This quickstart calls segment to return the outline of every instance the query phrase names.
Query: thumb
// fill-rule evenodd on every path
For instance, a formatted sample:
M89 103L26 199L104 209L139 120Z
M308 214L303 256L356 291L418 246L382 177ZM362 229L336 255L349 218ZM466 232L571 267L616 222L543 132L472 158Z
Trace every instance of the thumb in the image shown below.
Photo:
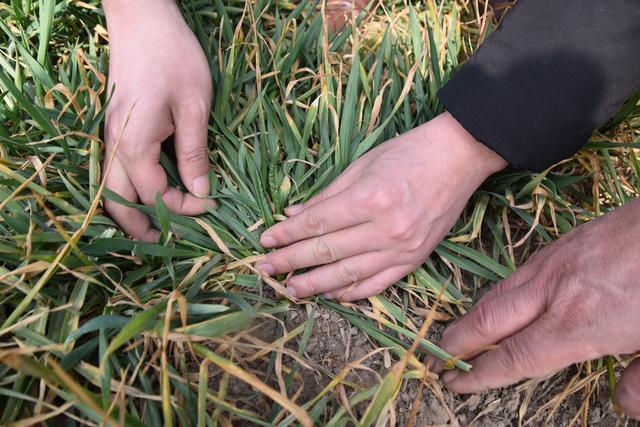
M479 301L469 313L453 324L447 327L439 344L441 348L453 355L468 357L517 333L525 328L541 316L546 311L545 300L545 291L544 287L530 283L507 290L499 290L500 284ZM445 365L434 357L429 357L427 361L428 365L433 372L440 373ZM516 273L508 281L516 282L520 273ZM502 295L496 296L492 295L501 291ZM526 268L521 271L526 275Z
M209 169L207 138L209 106L203 103L203 105L194 102L180 108L175 117L175 149L180 177L187 188L191 193L199 197L208 197L210 190L210 186L208 173Z
M637 359L626 368L615 389L615 402L623 412L632 418L640 420L640 359Z

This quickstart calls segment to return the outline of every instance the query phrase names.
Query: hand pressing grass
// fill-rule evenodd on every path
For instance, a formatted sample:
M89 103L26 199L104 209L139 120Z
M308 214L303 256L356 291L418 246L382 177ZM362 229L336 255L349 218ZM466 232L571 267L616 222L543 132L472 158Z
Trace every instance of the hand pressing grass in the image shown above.
M0 399L3 409L0 422L47 422L62 416L74 424L147 425L210 425L245 422L260 425L373 423L393 413L395 391L402 380L426 378L421 359L431 352L446 360L451 358L423 337L420 327L440 296L436 319L449 319L466 311L477 286L509 275L538 245L627 200L637 192L640 168L635 157L638 108L632 108L619 120L628 143L624 147L601 137L573 161L536 176L519 171L505 171L475 194L447 239L438 245L433 256L384 294L357 305L342 305L320 298L304 302L305 319L292 327L284 316L293 306L282 295L283 283L260 276L252 267L265 253L258 236L282 218L285 207L307 201L368 150L438 115L442 110L435 93L490 30L490 21L478 19L475 10L453 1L408 7L400 1L377 7L363 28L347 27L337 35L328 33L314 2L182 1L183 14L206 54L214 85L208 136L211 192L219 206L196 219L171 213L160 200L155 207L135 205L103 187L105 175L102 127L108 102L106 79L108 56L104 18L98 1L72 2L45 0L37 2L16 1L0 6ZM392 364L402 361L390 378L372 386L355 383L348 373L362 369L355 362L336 374L313 362L305 350L314 331L316 304L339 314L371 340ZM158 243L130 240L103 211L107 200L146 214L161 236ZM185 189L170 152L160 155L170 185ZM310 398L303 392L308 372L321 376L328 386ZM268 341L259 337L270 320L276 325ZM250 385L244 395L234 394L234 380ZM454 359L459 370L471 368L462 360ZM406 353L415 341L415 353Z

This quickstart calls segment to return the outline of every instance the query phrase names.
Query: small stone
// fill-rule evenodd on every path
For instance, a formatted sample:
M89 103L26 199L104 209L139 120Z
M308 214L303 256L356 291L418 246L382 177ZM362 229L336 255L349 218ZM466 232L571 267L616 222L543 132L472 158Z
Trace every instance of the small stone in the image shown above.
M517 413L518 407L519 409L520 399L520 395L516 393L514 393L512 397L506 402L504 406L509 413Z
M601 421L603 417L601 408L597 407L595 407L591 409L589 416L589 418L591 425L593 425Z
M466 401L468 409L471 411L475 411L480 403L481 403L481 399L480 395L472 395Z
M366 356L367 352L363 348L359 347L354 347L352 350L352 360L356 360Z
M442 425L447 424L449 420L449 416L446 410L434 399L429 404L429 421L433 424L438 425Z

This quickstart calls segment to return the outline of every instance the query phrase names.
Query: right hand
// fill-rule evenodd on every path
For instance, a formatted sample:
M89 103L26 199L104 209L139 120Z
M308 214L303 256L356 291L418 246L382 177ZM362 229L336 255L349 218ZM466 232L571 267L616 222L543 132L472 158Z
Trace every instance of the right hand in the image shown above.
M206 58L197 40L184 21L174 0L105 0L104 5L109 31L110 52L109 87L113 94L107 113L105 132L106 145L105 170L119 139L121 139L106 182L108 188L131 202L139 201L147 205L154 205L156 194L160 194L168 209L178 214L197 215L205 212L207 207L215 207L214 200L204 199L210 194L207 133L212 87L210 72ZM124 231L141 240L157 241L160 232L152 228L149 218L138 210L124 206L111 200L106 200L105 208ZM180 176L189 193L168 186L167 175L160 163L161 142L175 134L175 148Z
M439 345L450 354L470 356L473 369L467 373L457 370L444 372L443 381L449 390L458 393L479 393L491 388L503 387L528 378L544 377L573 364L612 354L634 354L640 351L640 267L636 257L640 250L640 198L575 229L539 251L512 275L498 284L477 303L470 312L447 328ZM615 401L629 416L640 419L640 358L627 365L615 388ZM427 363L432 371L440 374L445 366L434 357L428 356Z
M291 277L286 284L290 295L299 298L321 293L326 297L349 302L378 294L421 265L436 246L449 231L473 193L490 174L505 167L507 163L497 154L476 140L447 112L434 119L375 148L358 159L324 190L302 205L289 207L285 212L290 218L273 226L261 235L262 246L279 249L266 255L256 268L271 275L317 266L313 270Z

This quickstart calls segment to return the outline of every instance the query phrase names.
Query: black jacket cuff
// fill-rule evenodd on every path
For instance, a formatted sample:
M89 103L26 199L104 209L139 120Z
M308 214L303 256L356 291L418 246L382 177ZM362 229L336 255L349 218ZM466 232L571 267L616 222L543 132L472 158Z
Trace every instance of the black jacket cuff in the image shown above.
M604 123L638 87L640 82L640 2L636 0L562 0L520 0L471 58L438 93L440 99L451 114L478 140L496 152L512 165L538 171L572 155L585 143L596 128Z

